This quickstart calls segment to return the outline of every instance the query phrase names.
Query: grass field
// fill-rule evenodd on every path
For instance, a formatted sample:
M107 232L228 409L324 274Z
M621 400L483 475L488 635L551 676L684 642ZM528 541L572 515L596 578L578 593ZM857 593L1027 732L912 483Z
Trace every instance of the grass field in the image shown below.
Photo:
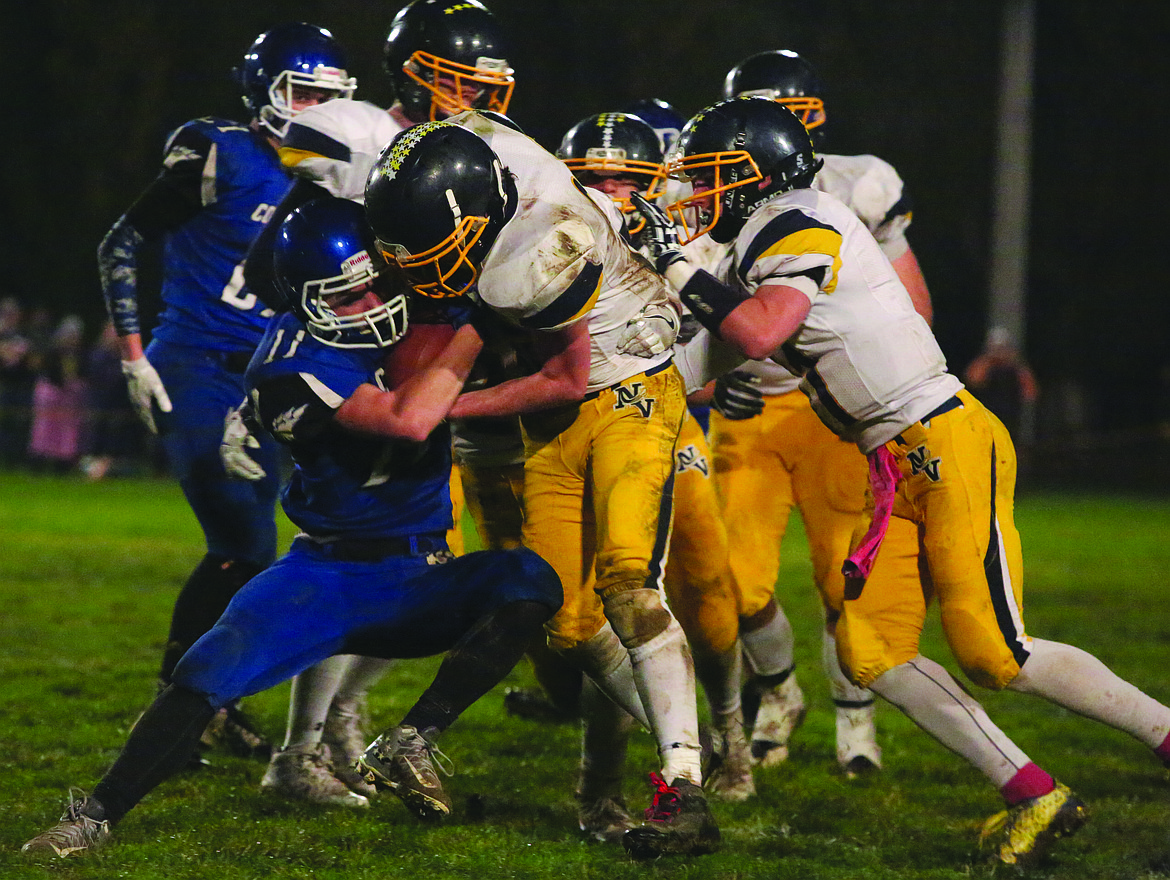
M573 791L578 750L576 729L509 718L501 709L502 686L471 709L442 740L457 772L448 783L459 813L445 827L420 827L393 797L383 797L364 815L289 805L259 793L262 765L215 754L211 769L172 778L148 797L117 829L109 845L88 858L40 865L18 853L20 843L57 820L71 785L90 790L119 749L129 725L150 699L173 598L202 551L199 531L172 482L143 479L86 483L77 479L0 475L0 878L229 878L476 878L755 878L937 880L995 875L975 849L980 823L1001 805L986 781L884 704L878 708L886 771L878 777L849 783L834 768L831 710L819 665L818 614L800 530L790 538L779 592L798 634L798 663L810 710L786 766L757 774L760 796L744 805L714 805L724 834L724 850L713 856L634 864L619 849L587 844L576 833ZM1020 498L1017 518L1025 543L1029 632L1081 646L1163 701L1170 699L1170 622L1165 583L1170 564L1170 501L1045 494ZM993 716L1037 762L1074 788L1091 805L1091 823L1028 876L1059 878L1170 878L1170 778L1144 747L1126 736L1023 695L978 693ZM403 662L370 696L378 727L395 722L427 683L437 660ZM631 752L626 795L634 808L649 801L645 773L656 766L649 736L639 733ZM247 707L274 740L283 733L288 685L249 698ZM924 652L955 669L933 620L923 642ZM521 665L505 684L530 684L528 667Z

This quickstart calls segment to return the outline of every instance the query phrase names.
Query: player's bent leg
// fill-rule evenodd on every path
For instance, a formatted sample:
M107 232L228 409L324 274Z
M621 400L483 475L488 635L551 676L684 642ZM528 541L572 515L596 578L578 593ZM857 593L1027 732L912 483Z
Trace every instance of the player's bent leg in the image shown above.
M463 711L501 681L521 658L534 633L540 630L555 609L545 602L517 598L485 614L448 652L432 682L396 727L386 731L371 744L357 761L357 768L369 783L392 790L414 814L424 820L444 818L451 812L451 804L435 769L443 769L443 755L437 746L437 739Z
M1033 638L1031 655L1008 687L1013 690L1042 697L1080 715L1099 721L1129 734L1147 745L1165 762L1170 758L1170 709L1114 673L1093 655L1070 645Z
M602 617L602 623L593 635L580 641L572 641L563 630L550 630L549 645L569 662L577 666L610 699L639 722L644 727L650 730L650 724L635 681L630 654L606 620ZM562 622L559 612L553 624Z
M586 678L581 695L581 709L583 722L581 764L577 791L579 827L588 839L600 842L617 843L626 831L635 826L627 810L622 787L630 732L635 722L633 717L605 695L591 679Z
M1036 765L991 721L982 707L938 664L920 655L912 660L887 670L874 681L873 690L903 711L911 720L945 746L965 758L997 787L1009 805L1007 810L987 820L980 842L991 849L993 859L1006 864L1028 864L1040 856L1056 838L1075 832L1088 817L1084 803Z
M663 603L660 592L642 586L642 578L614 584L600 593L606 616L622 644L629 652L635 682L653 732L657 740L665 774L674 779L679 776L701 784L700 750L693 662L682 629Z
M788 759L790 737L803 721L806 709L803 693L795 677L794 642L791 624L773 598L752 617L740 619L741 640L752 674L745 691L745 716L750 714L752 760L762 766L775 766Z
M848 779L881 770L881 749L877 742L875 718L875 695L872 690L856 687L845 676L838 661L835 628L827 623L822 642L822 663L829 682L830 692L835 708L837 761Z

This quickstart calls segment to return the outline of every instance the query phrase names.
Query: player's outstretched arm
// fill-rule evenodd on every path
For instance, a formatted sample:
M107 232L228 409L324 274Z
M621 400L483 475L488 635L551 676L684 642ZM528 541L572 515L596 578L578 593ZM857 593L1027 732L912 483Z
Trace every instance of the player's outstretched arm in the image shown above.
M591 350L586 320L557 331L539 333L534 337L542 364L540 372L506 381L490 387L462 394L450 412L452 418L469 418L514 415L537 411L580 401L584 397L589 375Z
M384 391L372 384L363 384L341 405L336 414L337 422L350 430L422 442L449 413L483 345L482 340L472 325L466 324L458 329L440 354L392 390Z

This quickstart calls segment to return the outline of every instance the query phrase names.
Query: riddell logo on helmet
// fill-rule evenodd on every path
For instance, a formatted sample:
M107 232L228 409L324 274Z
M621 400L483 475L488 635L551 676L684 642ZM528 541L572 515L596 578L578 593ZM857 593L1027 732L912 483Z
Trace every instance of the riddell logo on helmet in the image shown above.
M369 268L372 262L370 255L367 251L362 250L348 258L341 264L342 274L348 278L352 278L369 273Z

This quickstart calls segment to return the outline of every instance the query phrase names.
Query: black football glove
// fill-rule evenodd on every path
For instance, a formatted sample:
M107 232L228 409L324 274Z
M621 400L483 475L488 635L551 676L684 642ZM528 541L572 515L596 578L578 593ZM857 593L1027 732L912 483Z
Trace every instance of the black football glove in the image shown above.
M685 258L681 250L675 225L669 214L659 206L647 200L634 191L630 196L631 201L646 221L646 228L642 231L640 240L652 259L657 273L663 276L670 265Z
M764 408L763 393L758 389L759 377L742 371L734 371L719 377L716 381L711 406L727 420L746 420L760 415Z

